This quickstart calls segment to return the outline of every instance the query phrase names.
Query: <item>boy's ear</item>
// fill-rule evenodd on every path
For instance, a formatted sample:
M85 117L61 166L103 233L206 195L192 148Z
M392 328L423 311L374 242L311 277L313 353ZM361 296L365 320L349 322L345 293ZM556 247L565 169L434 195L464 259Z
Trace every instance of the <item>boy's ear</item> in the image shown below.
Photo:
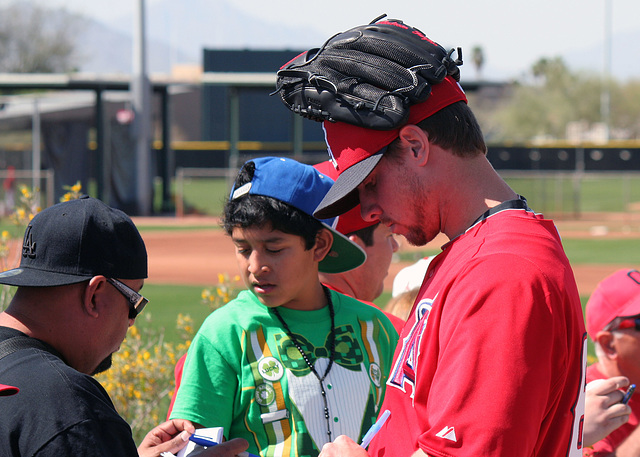
M322 228L316 237L316 243L314 247L314 260L318 262L322 261L326 256L330 252L333 241L333 234L327 229Z

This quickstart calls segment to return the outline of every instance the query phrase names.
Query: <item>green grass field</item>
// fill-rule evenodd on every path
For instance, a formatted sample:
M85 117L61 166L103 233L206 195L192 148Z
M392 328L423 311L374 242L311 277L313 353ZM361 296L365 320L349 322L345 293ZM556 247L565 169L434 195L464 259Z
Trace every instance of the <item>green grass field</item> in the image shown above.
M587 175L578 181L571 177L559 175L548 175L544 177L510 177L509 172L504 172L505 180L515 191L527 198L529 205L537 211L544 213L553 212L557 213L594 212L620 212L627 211L631 203L640 201L640 177L635 174L611 174L599 176Z
M150 314L152 318L149 324L142 318L137 325L142 326L149 325L165 335L165 339L169 342L177 343L179 339L179 334L176 328L178 314L180 313L191 316L197 329L212 310L203 302L201 296L203 288L198 286L146 284L144 286L142 293L151 301L144 310L144 314Z
M616 239L596 238L582 239L564 238L563 245L567 256L573 265L582 264L640 264L640 242L636 239ZM420 250L400 253L398 258L402 261L415 261L425 256L437 254L440 251L431 249Z
M212 215L217 216L221 214L225 203L228 197L230 190L229 186L226 180L222 178L189 178L184 180L183 187L183 192L184 210L185 214L192 213ZM173 187L175 193L175 182Z
M588 175L577 181L567 175L547 175L543 177L512 177L508 172L504 172L505 179L514 190L527 198L531 207L540 212L573 213L577 210L581 212L617 212L626 211L631 203L640 201L640 176L633 174L611 174L599 176ZM194 212L199 214L220 215L229 191L228 182L222 178L202 178L192 177L184 180L183 188L185 212ZM175 193L175 182L172 187Z

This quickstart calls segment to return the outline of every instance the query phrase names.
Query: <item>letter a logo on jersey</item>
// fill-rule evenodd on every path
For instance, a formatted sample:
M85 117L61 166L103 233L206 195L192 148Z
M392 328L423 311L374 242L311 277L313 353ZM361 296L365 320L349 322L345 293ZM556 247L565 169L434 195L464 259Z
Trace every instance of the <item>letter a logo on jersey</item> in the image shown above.
M404 392L407 392L405 384L411 385L411 398L414 397L416 367L419 359L419 351L421 339L426 326L431 309L433 301L432 299L423 299L418 304L415 311L416 315L416 320L408 334L402 341L402 348L395 361L386 385L398 388Z
M441 431L436 434L436 436L455 442L457 442L457 440L454 427L451 427L445 426Z

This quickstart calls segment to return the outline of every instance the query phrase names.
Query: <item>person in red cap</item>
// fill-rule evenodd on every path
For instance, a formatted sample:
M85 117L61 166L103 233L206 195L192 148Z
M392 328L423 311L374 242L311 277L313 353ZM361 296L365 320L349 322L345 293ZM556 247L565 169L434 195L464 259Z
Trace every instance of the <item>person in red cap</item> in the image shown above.
M431 262L398 344L382 410L389 410L391 415L372 440L367 452L373 456L530 456L563 457L581 455L586 361L586 332L575 278L554 223L531 209L526 200L506 184L487 159L484 138L459 83L449 75L443 81L432 84L428 100L410 106L408 121L391 130L378 130L327 120L323 123L328 150L339 177L313 214L317 217L334 217L360 204L364 221L378 220L415 245L424 245L443 232L450 240ZM343 436L323 448L322 457L368 455L362 446Z
M382 294L384 287L384 280L388 273L393 254L397 251L399 246L390 229L377 220L371 221L364 221L360 214L360 210L358 206L337 217L336 230L346 236L363 249L366 254L366 261L358 267L349 271L338 273L320 273L320 279L323 284L332 289L355 298L368 304L377 307L373 301ZM338 174L330 162L326 161L314 166L317 170L333 179L337 178ZM390 313L385 312L400 335L404 322L406 321Z
M587 369L587 381L589 385L603 379L615 384L603 401L608 408L609 422L614 429L603 438L584 451L584 456L625 456L640 455L640 399L636 396L632 396L625 405L620 402L624 393L618 388L631 384L640 384L640 272L634 269L620 269L602 280L595 289L586 305L586 319L587 331L594 344L598 361Z

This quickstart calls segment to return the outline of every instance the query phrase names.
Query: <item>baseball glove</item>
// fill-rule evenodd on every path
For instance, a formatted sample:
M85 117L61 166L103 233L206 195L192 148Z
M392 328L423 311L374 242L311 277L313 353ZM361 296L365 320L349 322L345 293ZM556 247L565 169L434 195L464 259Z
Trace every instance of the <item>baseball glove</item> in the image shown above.
M378 130L390 130L405 122L409 113L409 106L426 100L431 92L431 85L440 83L448 74L459 81L459 67L462 63L461 48L457 49L457 59L452 59L453 49L447 51L441 46L428 38L419 30L394 19L381 21L384 15L367 25L359 26L333 36L320 48L315 48L301 54L281 67L277 74L276 92L287 106L296 113L317 121L339 121Z

